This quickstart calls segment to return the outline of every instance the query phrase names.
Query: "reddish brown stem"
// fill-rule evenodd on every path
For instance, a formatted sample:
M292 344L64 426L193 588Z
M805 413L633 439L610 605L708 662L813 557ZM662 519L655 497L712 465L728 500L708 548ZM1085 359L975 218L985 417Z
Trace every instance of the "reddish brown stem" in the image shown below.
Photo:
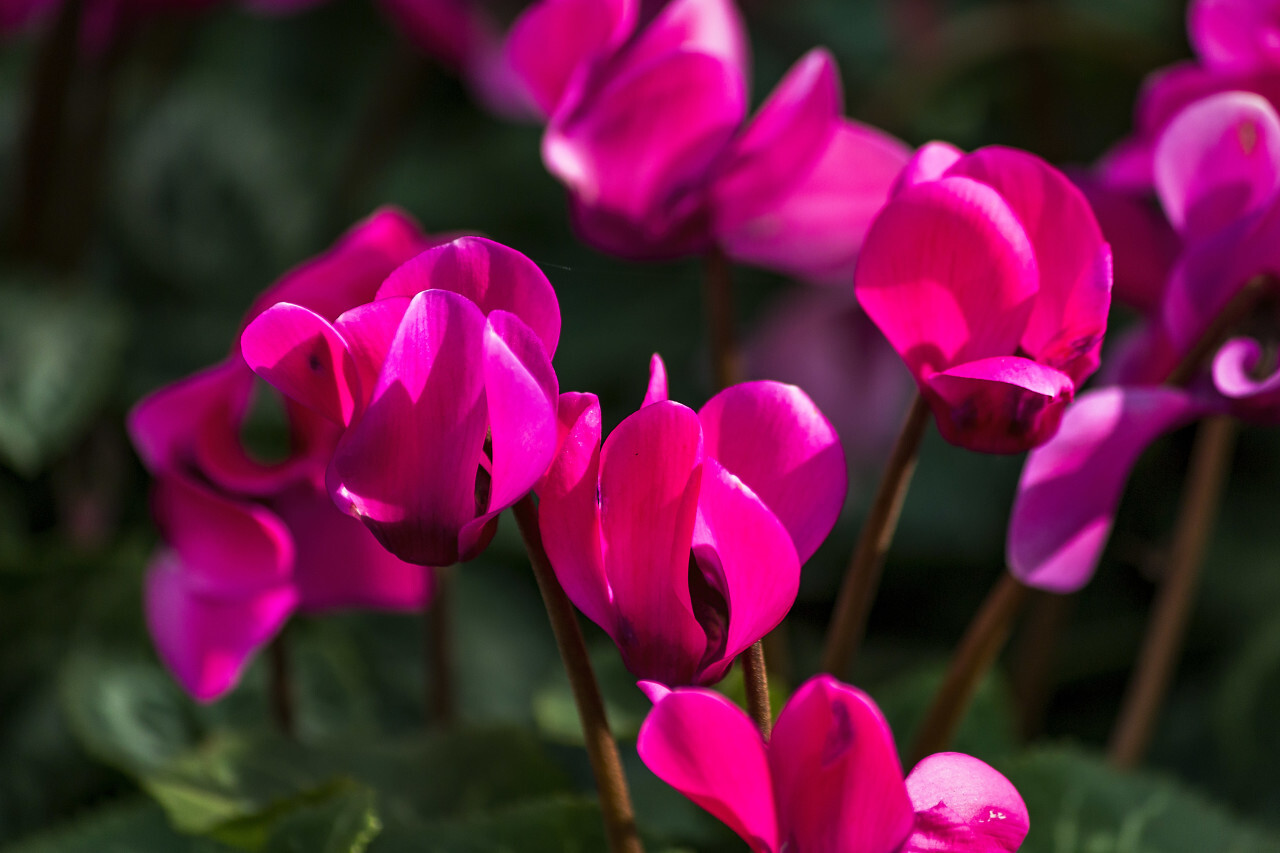
M885 557L892 541L914 470L930 412L927 404L918 393L912 403L891 453L844 578L827 635L822 664L823 671L839 678L846 676L865 631L866 621L880 581Z
M559 650L569 678L583 731L588 756L595 776L611 853L644 853L635 822L634 813L617 746L609 727L605 708L573 607L554 573L543 546L538 521L538 508L531 496L525 496L513 509L549 617Z
M748 711L758 730L766 742L770 738L772 730L772 716L769 695L768 682L763 642L758 641L746 650L739 658L743 672Z

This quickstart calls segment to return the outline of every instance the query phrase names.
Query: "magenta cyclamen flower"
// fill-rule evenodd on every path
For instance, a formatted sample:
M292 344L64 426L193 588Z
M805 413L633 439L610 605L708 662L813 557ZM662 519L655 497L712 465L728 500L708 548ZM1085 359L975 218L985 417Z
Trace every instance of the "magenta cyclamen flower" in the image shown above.
M867 223L884 200L909 151L901 143L877 131L843 118L839 77L830 54L813 50L793 66L747 127L748 85L747 39L741 18L731 0L672 0L641 28L637 0L542 0L529 8L514 25L508 43L511 65L549 121L543 141L543 162L569 188L572 223L583 238L604 251L635 258L668 258L702 252L717 244L735 258L824 283L846 281Z
M1018 849L1029 828L1027 809L1016 789L1005 777L978 759L960 753L939 753L922 760L905 780L887 722L869 696L828 676L818 676L801 686L780 714L767 745L745 713L719 693L696 688L669 691L659 685L641 684L656 704L640 730L638 752L650 770L740 835L755 853L999 853Z
M903 358L933 411L942 435L951 443L982 452L1014 453L1039 445L1055 434L1063 410L1079 386L1096 369L1110 301L1111 275L1110 251L1082 194L1062 175L1033 154L992 146L967 155L935 142L922 148L903 172L901 186L871 226L857 268L854 287L859 303Z
M129 413L129 432L143 462L156 478L152 505L165 543L148 566L145 588L146 619L161 658L184 688L200 701L214 700L235 685L252 655L277 633L294 610L312 613L351 607L409 610L424 607L434 585L429 571L388 555L362 526L334 509L323 487L324 467L338 437L337 429L301 406L287 405L292 444L288 457L272 465L258 461L242 444L241 433L257 380L237 352L221 363L151 394ZM356 226L331 251L289 273L262 299L289 298L329 317L370 298L387 273L430 243L405 215L387 209Z
M400 266L378 288L376 297L331 319L302 305L280 302L267 309L247 327L241 340L244 357L253 369L288 396L320 414L343 431L326 471L330 494L339 508L361 520L390 552L412 563L441 566L475 557L492 539L499 513L525 495L550 462L555 449L557 380L550 361L561 329L558 303L550 284L533 262L514 250L482 238L466 237L429 249Z
M834 524L844 500L847 482L843 452L828 422L799 388L772 382L747 382L718 393L698 412L667 399L665 368L655 355L644 406L619 424L601 445L601 413L595 395L565 392L559 400L560 449L539 488L541 533L553 568L572 602L616 641L629 670L639 677L673 685L714 682L722 678L735 657L779 623L796 598L801 563L815 551Z

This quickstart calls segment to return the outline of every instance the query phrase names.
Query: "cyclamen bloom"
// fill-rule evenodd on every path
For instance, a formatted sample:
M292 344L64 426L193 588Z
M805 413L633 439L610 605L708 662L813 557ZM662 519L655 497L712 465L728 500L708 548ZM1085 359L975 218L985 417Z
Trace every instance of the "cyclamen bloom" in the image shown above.
M439 567L475 557L492 539L500 512L524 496L547 467L555 450L557 379L550 363L561 331L558 304L550 284L533 262L514 250L482 238L466 237L427 250L400 266L379 286L375 297L331 319L304 306L281 301L261 313L245 330L241 347L248 365L287 396L317 412L342 431L329 463L326 477L331 497L341 509L361 520L387 549L405 561Z
M706 689L667 690L659 685L641 684L655 704L639 733L638 752L651 771L741 835L754 853L991 853L1017 850L1029 829L1028 813L1020 795L1007 779L980 760L958 753L938 753L922 760L905 780L887 722L869 696L828 676L818 676L800 687L782 710L767 745L745 713L722 695Z
M300 406L286 406L293 445L287 458L269 465L253 458L240 439L256 379L237 351L213 367L154 392L136 406L129 416L129 432L142 460L156 480L152 505L165 543L149 564L145 585L146 620L160 656L182 686L201 702L216 699L236 684L253 654L276 634L295 610L310 613L353 607L418 610L429 600L434 582L429 571L389 556L363 527L334 509L323 487L324 466L338 436L336 428ZM285 296L329 317L370 297L390 270L431 243L412 221L394 210L383 210L355 227L329 252L289 273L262 298L271 301Z
M732 0L673 0L640 29L637 0L544 0L531 6L514 24L507 44L511 66L549 121L543 141L543 162L569 189L572 221L580 236L599 249L631 258L671 258L705 251L717 244L735 258L821 283L847 281L867 222L884 201L896 175L910 154L904 145L878 131L843 118L838 73L828 52L815 49L794 65L746 128L748 63L746 31Z
M1063 175L1032 154L995 146L964 155L952 147L933 142L920 150L902 174L899 189L872 224L856 268L855 289L858 301L905 361L935 416L942 436L951 443L981 452L1014 453L1042 444L1052 436L1077 387L1096 370L1110 302L1111 266L1110 250L1084 197Z
M622 421L601 445L601 413L595 395L565 392L559 402L560 443L556 458L537 490L540 500L540 531L552 566L571 601L615 640L629 670L637 676L673 685L714 682L722 678L736 656L778 624L796 599L801 563L813 553L836 522L848 486L843 452L828 422L799 388L772 382L746 382L718 393L698 412L668 400L665 366L655 355L643 408Z

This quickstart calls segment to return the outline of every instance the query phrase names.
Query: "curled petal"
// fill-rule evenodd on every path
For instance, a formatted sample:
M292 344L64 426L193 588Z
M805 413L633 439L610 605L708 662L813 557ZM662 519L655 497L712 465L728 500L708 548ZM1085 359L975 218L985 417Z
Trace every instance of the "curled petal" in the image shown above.
M561 323L558 301L551 285L540 269L521 252L482 237L462 237L448 243L431 248L403 264L390 275L378 291L378 300L394 296L411 296L428 289L440 289L462 294L487 315L497 309L513 313L532 329L541 341L549 359L553 356L558 342Z
M459 560L458 539L461 529L477 515L476 483L487 426L483 353L485 318L473 302L451 291L430 290L414 296L390 348L376 388L363 415L343 435L329 468L329 483L334 502L363 521L390 552L404 560L422 565L445 566Z
M931 141L918 148L903 167L897 180L892 188L892 195L896 195L906 189L920 183L935 181L943 177L951 167L964 156L964 151L949 143L938 141Z
M652 772L722 822L749 843L752 853L775 853L779 848L772 787L764 742L745 713L720 694L705 689L683 689L672 691L650 683L655 705L641 727L637 743L638 754Z
M995 453L1018 453L1044 443L1057 431L1064 409L1073 398L1074 387L1069 377L1061 372L1025 358L1006 356L965 363L944 372L930 376L922 388L934 411L941 435L949 442L978 452Z
M1280 119L1271 105L1262 96L1245 92L1228 92L1199 100L1178 113L1163 131L1156 146L1154 164L1156 188L1170 223L1183 234L1193 238L1211 233L1267 204L1280 186Z
M801 563L810 557L832 529L840 513L848 487L845 455L834 429L805 393L797 387L769 381L756 381L733 386L715 395L698 413L704 432L705 452L743 482L767 505L788 530Z
M1219 351L1213 362L1213 382L1219 393L1232 401L1232 411L1241 416L1260 423L1275 423L1280 420L1280 370L1268 376L1258 377L1257 371L1262 362L1264 353L1261 345L1253 339L1240 338L1228 341Z
M779 715L769 746L768 755L778 808L780 841L785 849L854 853L895 850L909 835L914 819L892 735L882 714L867 694L827 676L818 676L802 685Z
M1040 278L1034 309L1020 340L1021 347L1037 361L1065 372L1079 385L1097 369L1110 303L1112 280L1111 252L1084 195L1060 172L1030 153L1002 147L987 147L963 157L946 174L971 178L995 189L1017 217L1033 247Z
M838 74L833 57L824 49L813 49L796 63L766 100L752 121L725 153L725 163L716 179L712 192L717 231L732 231L775 206L812 167L827 147L840 121L842 98Z
M918 763L906 780L906 787L916 812L916 827L901 853L926 853L943 850L970 853L1012 853L1018 849L1029 830L1029 818L1026 806L1016 788L1001 774L980 760L960 753L939 753L927 757Z
M695 618L689 590L690 551L702 473L701 431L696 414L678 403L662 402L646 406L626 419L604 441L600 459L601 520L605 563L616 611L618 644L629 669L638 676L672 685L692 683L707 642L705 633Z
M171 552L163 552L149 565L144 588L144 606L148 628L162 660L180 684L198 701L209 702L218 698L237 684L251 657L278 632L294 608L297 595L291 585L268 587L242 597L224 598L207 596L198 590L179 557Z
M717 674L717 665L731 660L778 625L794 603L799 588L800 564L790 536L779 520L754 493L713 458L707 458L704 463L697 518L692 538L693 552L702 571L713 571L728 610L728 623L722 648L706 650L716 659L703 661L708 674Z
M1141 451L1160 435L1207 413L1211 406L1186 392L1169 388L1107 388L1084 394L1067 410L1057 436L1030 454L1022 473L1011 516L1007 548L1008 565L1015 576L1028 585L1055 593L1073 592L1089 581L1108 537L1125 482Z
M163 537L180 557L187 587L208 596L234 598L287 582L293 570L295 552L292 534L278 516L260 505L234 500L186 478L166 476L157 479L152 500L154 515Z
M847 119L839 119L824 151L808 172L775 202L750 218L728 222L718 207L717 241L736 260L772 269L817 284L847 287L853 276L857 258L870 224L887 201L891 187L910 151L899 141L875 129Z
M338 511L326 494L304 486L290 491L272 503L293 534L297 550L294 565L294 585L298 593L298 609L311 613L351 608L369 608L404 611L419 611L429 602L434 586L434 577L430 569L401 561L386 551L360 522Z
M400 265L438 241L427 236L410 216L398 208L384 207L351 228L325 253L291 270L257 300L246 316L245 325L276 303L287 302L307 308L330 322L346 311L373 300L384 279Z
M583 613L617 640L617 634L611 593L605 571L601 537L599 491L599 460L602 425L598 399L592 394L564 393L559 398L557 455L537 488L539 499L539 525L548 557L566 594Z
M918 378L925 370L943 370L963 362L1015 352L1034 306L1039 276L1032 247L1015 214L992 188L967 178L949 177L905 189L890 201L872 225L858 263L854 286L859 302Z
M543 0L528 7L512 25L506 48L511 66L544 116L550 116L561 101L574 74L586 68L592 61L617 49L635 28L638 6L635 0Z
M668 379L665 364L659 355L655 353L651 358L650 365L650 376L644 399L641 408L656 402L669 400Z
M326 320L308 309L287 303L280 303L264 311L247 326L241 338L241 351L250 368L283 393L339 425L348 425L363 396L356 365L341 334Z

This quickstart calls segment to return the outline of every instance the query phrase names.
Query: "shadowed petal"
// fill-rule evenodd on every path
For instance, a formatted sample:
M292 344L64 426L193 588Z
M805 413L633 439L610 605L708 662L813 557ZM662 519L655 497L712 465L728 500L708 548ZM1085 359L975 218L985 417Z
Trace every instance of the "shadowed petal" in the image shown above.
M1029 829L1029 817L1025 804L1015 787L1001 774L980 760L960 753L939 753L927 757L918 763L906 780L906 787L916 812L916 828L901 853L932 853L939 850L958 853L1013 853L1021 844Z
M359 379L359 387L367 392L375 387L393 341L411 301L408 297L393 297L373 301L344 312L334 323L334 327L341 336L355 364ZM358 413L367 401L360 399L358 403Z
M749 219L717 225L717 240L734 259L782 272L815 284L847 286L852 279L858 254L869 226L889 198L889 192L910 151L903 143L873 128L845 119L839 119L826 147L810 171L771 206Z
M1032 247L1017 217L993 189L970 179L950 177L905 189L888 203L871 227L858 264L854 288L861 305L916 375L987 357L1014 353L1033 309L1039 277Z
M777 853L778 843L773 793L764 743L746 714L721 695L704 689L683 689L664 692L658 689L654 707L641 727L637 743L637 751L649 770L732 829L749 844L753 853Z
M605 572L601 538L599 492L599 460L601 436L601 414L598 399L592 394L566 393L560 395L558 409L558 448L554 461L538 485L540 530L548 557L565 592L578 608L617 641L618 637L609 585Z
M825 675L807 681L792 697L777 719L768 751L779 815L779 840L786 849L832 853L893 853L907 837L915 820L891 732L875 703L863 692Z
M241 338L241 349L248 366L284 394L340 425L349 423L363 395L356 366L340 333L323 318L308 309L287 303L280 303L264 311L247 326Z
M747 37L745 25L733 0L671 0L645 28L620 59L623 69L634 69L679 51L697 52L712 58L725 65L726 69L744 82L748 79L750 68Z
M706 635L694 617L689 589L690 550L702 472L701 430L695 412L675 402L661 402L648 405L624 420L604 441L600 459L601 525L603 534L605 564L617 614L618 643L629 669L639 677L674 685L691 683L706 646Z
M845 455L834 429L805 393L797 387L767 380L737 384L715 395L698 413L704 432L704 451L745 483L784 524L793 541L801 563L807 560L830 532L842 509L848 485Z
M1008 532L1007 557L1011 572L1026 584L1052 592L1063 593L1079 590L1090 579L1106 542L1127 476L1142 450L1157 437L1208 412L1210 406L1186 392L1169 388L1107 388L1082 395L1067 411L1056 437L1029 455L1020 480Z
M1074 386L1067 374L1025 358L1005 356L965 363L929 377L923 387L936 417L940 433L950 443L980 452L993 453L1018 453L1044 443L1057 431L1064 409L1074 397Z
M1280 184L1280 121L1273 107L1262 96L1245 92L1228 92L1199 100L1177 114L1161 134L1154 153L1155 187L1171 224L1190 238L1212 233L1269 203Z
M714 672L718 663L730 660L777 626L794 602L799 588L800 566L792 540L782 523L748 487L711 457L704 460L701 490L692 542L694 555L704 574L711 573L727 606L728 622L723 648L707 649L718 658L704 662L709 671Z
M475 488L487 423L483 370L484 314L469 300L448 290L429 290L414 297L391 346L377 386L363 415L346 431L335 452L329 471L330 492L339 506L361 519L391 552L407 562L443 567L458 560L458 536L463 526L477 515Z
M1158 313L1166 282L1180 246L1180 240L1156 205L1143 194L1121 191L1090 175L1072 175L1089 202L1105 238L1112 248L1114 281L1113 296L1119 301L1149 315Z
M1017 217L1033 247L1040 278L1035 307L1019 343L1033 359L1065 372L1078 384L1097 369L1110 301L1112 282L1111 252L1084 195L1061 173L1031 153L997 146L981 149L959 160L946 174L971 178L995 189Z
M160 657L177 681L198 701L209 702L218 698L237 684L251 657L278 632L293 610L297 594L290 585L269 587L241 598L207 597L196 589L176 554L163 550L149 565L144 585L144 608L148 627Z

